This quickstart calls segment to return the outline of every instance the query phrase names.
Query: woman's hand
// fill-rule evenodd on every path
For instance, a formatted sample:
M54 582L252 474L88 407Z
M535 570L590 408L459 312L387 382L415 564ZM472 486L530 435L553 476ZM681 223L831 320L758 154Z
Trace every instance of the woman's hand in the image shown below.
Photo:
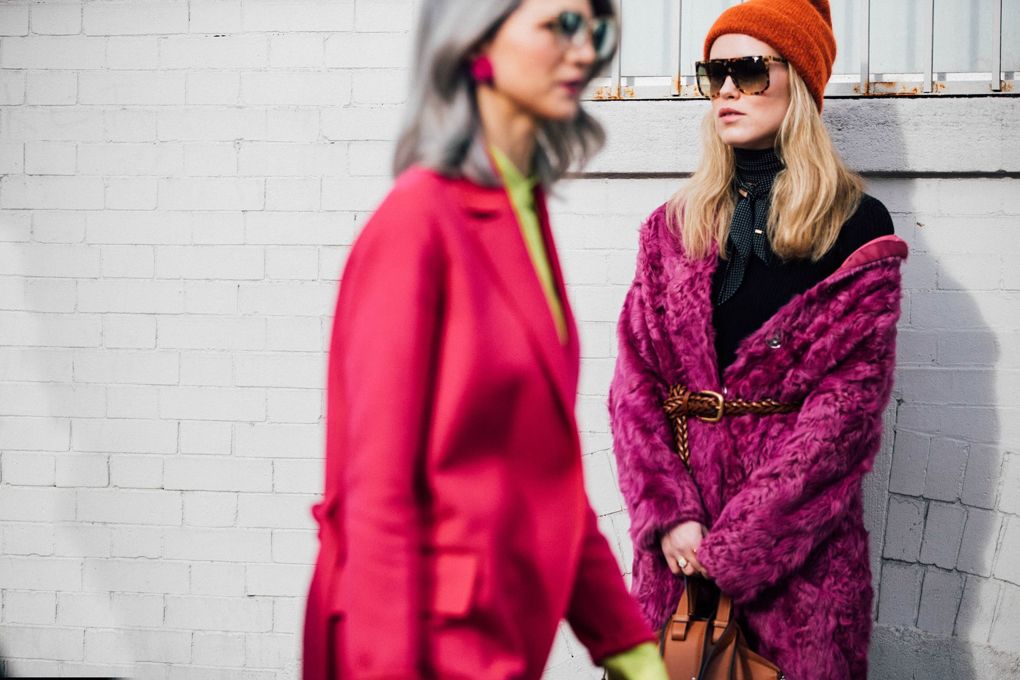
M661 537L661 548L667 564L674 574L690 576L698 573L707 578L707 574L697 558L697 551L707 530L705 526L695 521L688 521L676 526Z

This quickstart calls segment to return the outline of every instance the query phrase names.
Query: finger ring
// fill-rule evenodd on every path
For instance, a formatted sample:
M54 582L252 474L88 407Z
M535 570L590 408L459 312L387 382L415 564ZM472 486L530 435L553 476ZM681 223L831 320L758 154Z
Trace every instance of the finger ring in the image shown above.
M685 558L681 556L681 557L677 558L677 562L678 566L682 569L686 568L688 565L688 560Z

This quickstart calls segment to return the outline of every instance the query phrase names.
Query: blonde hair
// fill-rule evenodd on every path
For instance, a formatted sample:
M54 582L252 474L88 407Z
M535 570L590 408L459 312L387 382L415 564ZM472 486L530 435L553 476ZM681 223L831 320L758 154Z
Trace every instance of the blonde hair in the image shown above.
M862 182L859 176L846 167L833 145L814 100L803 80L790 65L788 69L791 100L776 140L776 152L785 165L774 180L768 223L768 234L774 252L783 259L819 259L836 244L842 225L857 211L862 195ZM734 191L735 169L733 149L721 140L714 127L714 118L711 110L702 123L703 156L700 164L688 183L671 198L666 207L671 227L681 240L686 254L691 259L707 258L715 242L722 257L726 257L726 242L735 205Z

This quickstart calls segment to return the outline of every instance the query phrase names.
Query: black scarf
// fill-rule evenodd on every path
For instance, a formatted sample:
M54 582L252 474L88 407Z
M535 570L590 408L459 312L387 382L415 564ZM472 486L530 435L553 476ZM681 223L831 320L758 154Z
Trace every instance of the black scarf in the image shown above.
M737 193L737 201L730 227L727 248L728 259L725 277L717 295L716 305L722 305L738 290L743 280L748 261L752 253L768 266L775 257L768 239L767 224L771 200L771 190L776 175L784 167L773 149L761 150L748 150L735 148L736 179L734 188Z

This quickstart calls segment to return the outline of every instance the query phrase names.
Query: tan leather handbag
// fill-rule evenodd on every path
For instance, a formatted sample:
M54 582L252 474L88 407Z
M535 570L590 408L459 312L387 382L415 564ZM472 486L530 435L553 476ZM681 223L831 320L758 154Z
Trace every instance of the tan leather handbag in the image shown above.
M749 648L742 632L733 616L732 600L712 584L700 578L685 578L685 587L675 612L660 632L660 651L671 680L786 680L779 668Z

